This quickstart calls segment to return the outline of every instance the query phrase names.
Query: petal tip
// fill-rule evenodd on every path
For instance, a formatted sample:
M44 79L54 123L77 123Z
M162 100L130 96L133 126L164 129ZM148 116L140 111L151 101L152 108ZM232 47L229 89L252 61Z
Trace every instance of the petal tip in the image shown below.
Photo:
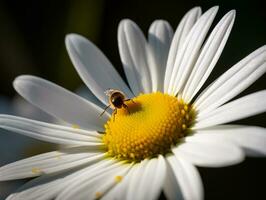
M228 16L229 14L231 18L232 17L234 19L236 15L236 10L232 9L234 10L229 11L228 14Z
M13 81L13 87L14 87L16 91L18 91L20 84L21 86L21 81L29 78L33 76L29 75L19 75L21 76L17 76Z
M211 9L219 10L217 9L219 9L219 5L215 5L217 6L213 6Z
M120 27L132 24L133 23L135 23L133 21L127 18L123 19L119 22L119 27Z
M216 14L218 12L219 8L219 6L217 5L215 6L214 6L207 10L205 13L210 12Z
M193 8L190 10L196 12L201 13L202 11L202 10L200 6L197 6Z
M79 40L85 39L86 38L78 34L74 33L70 33L66 35L65 38L65 42L66 46L68 46L72 43L70 42L75 42Z
M72 33L70 33L66 35L65 38L65 42L67 45L68 41L69 43L72 38L74 34Z

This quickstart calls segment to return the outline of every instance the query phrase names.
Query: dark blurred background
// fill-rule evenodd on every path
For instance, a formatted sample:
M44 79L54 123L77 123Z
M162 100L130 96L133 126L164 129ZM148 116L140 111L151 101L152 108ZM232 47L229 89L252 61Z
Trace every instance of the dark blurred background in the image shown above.
M214 71L208 81L209 83L231 66L248 54L266 43L266 8L265 1L255 0L250 1L240 0L218 0L214 1L202 0L151 1L95 0L56 1L48 0L29 1L11 0L0 0L0 75L0 94L11 98L16 94L11 84L15 77L21 74L30 74L43 77L71 90L78 88L82 84L69 59L64 44L64 38L67 33L78 33L84 35L96 44L107 56L123 76L117 45L117 27L120 20L124 18L129 18L135 21L146 34L150 25L154 19L167 19L175 30L183 15L194 6L201 6L204 11L215 5L220 5L220 9L216 18L216 22L227 12L232 9L236 9L237 15L234 28L222 55ZM248 158L244 163L232 167L213 169L199 168L204 183L206 199L258 199L265 198L266 158ZM242 124L266 126L266 113L236 122ZM266 88L266 79L265 75L240 95Z

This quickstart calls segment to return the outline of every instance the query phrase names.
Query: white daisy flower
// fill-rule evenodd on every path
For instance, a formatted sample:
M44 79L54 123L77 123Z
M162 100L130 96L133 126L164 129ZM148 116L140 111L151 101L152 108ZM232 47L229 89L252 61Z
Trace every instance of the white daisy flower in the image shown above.
M251 126L229 125L224 124L266 111L266 91L260 91L229 102L233 98L249 86L266 71L266 46L259 48L231 68L198 95L197 94L212 71L224 47L232 28L235 17L235 11L229 11L206 37L219 7L213 7L201 15L201 9L197 7L191 10L185 15L174 34L169 24L162 20L155 20L150 27L147 41L136 24L129 20L123 20L118 27L118 37L119 51L130 89L115 70L109 61L97 47L83 37L75 34L67 35L66 46L71 59L79 75L98 100L86 100L48 81L32 76L20 76L14 82L15 89L27 100L52 115L74 125L69 127L36 121L20 117L5 115L0 115L0 127L42 140L58 144L71 145L70 147L32 157L4 166L0 168L0 180L9 180L33 177L37 177L26 184L7 199L54 199L58 200L83 199L157 199L162 190L168 199L203 199L203 188L200 176L195 166L220 167L240 163L246 156L266 155L266 132L264 128ZM110 88L122 91L108 98L104 92ZM112 115L112 110L103 111L110 103L115 110Z

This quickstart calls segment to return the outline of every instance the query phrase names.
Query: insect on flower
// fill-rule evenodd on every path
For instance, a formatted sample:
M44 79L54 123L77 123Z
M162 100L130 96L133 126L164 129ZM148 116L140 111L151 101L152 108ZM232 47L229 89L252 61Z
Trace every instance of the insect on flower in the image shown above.
M108 100L109 104L104 110L101 114L100 116L102 116L106 110L110 107L114 110L114 117L117 112L117 109L121 109L124 108L130 113L128 106L124 103L127 101L131 101L130 100L133 102L133 100L132 99L126 99L126 98L125 94L121 91L114 89L109 89L105 91L105 93L108 97L109 98Z

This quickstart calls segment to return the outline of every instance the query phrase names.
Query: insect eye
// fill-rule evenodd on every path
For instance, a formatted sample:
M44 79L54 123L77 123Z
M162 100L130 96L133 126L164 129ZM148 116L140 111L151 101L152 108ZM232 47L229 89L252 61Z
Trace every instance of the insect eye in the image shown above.
M120 108L123 104L123 98L121 96L117 96L112 99L112 104L116 107Z
M117 99L117 97L114 97L110 100L114 103Z

